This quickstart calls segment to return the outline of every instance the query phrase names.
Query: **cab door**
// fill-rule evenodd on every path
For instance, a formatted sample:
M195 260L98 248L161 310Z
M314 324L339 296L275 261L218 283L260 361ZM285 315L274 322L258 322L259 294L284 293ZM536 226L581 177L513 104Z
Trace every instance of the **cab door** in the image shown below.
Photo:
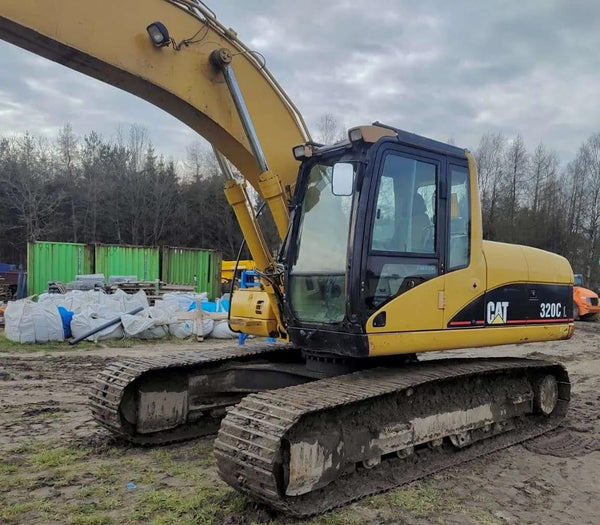
M446 208L447 194L445 157L406 146L387 144L380 149L373 163L373 170L369 179L370 185L363 245L361 302L367 317L371 317L366 326L367 332L395 332L433 330L442 328L444 320L443 301L446 254Z
M444 327L454 329L483 328L485 324L484 315L484 296L487 285L486 274L486 265L482 249L481 216L475 169L470 172L467 160L450 159L447 166L448 189L449 193L447 223L448 250L445 281L444 304Z

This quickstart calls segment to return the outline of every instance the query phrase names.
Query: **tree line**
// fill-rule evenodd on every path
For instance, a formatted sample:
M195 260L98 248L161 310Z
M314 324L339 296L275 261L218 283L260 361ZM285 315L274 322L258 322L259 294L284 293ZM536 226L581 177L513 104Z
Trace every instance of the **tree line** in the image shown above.
M186 159L175 162L157 152L143 127L135 125L118 132L116 138L106 139L94 131L79 139L67 123L52 141L28 133L22 136L0 137L0 262L25 262L27 242L37 240L69 242L183 246L221 250L225 258L235 258L243 237L222 191L224 180L210 150L197 143L189 147ZM473 152L478 164L478 179L481 197L484 233L486 239L529 245L561 254L568 258L576 273L582 273L588 286L600 285L600 133L592 135L580 147L572 161L563 166L557 153L541 144L529 150L521 136L509 137L499 133L489 133L482 136ZM318 140L328 142L341 136L341 127L333 115L324 115L317 126ZM274 248L278 239L266 216L267 237Z
M482 207L484 238L499 241L533 246L563 255L569 260L575 273L582 273L587 286L596 288L600 283L600 234L600 133L592 135L581 145L572 161L562 167L558 154L540 143L532 150L528 150L521 135L509 138L501 133L488 133L482 137L474 153L478 167L478 178Z
M135 125L118 133L116 139L107 140L94 131L80 139L75 136L71 127L66 124L53 142L28 134L0 139L0 261L25 263L27 242L36 240L157 246L164 245L222 250L225 257L235 257L242 239L235 217L223 194L224 180L209 152L197 144L190 147L186 158L181 167L158 153L150 142L145 128Z

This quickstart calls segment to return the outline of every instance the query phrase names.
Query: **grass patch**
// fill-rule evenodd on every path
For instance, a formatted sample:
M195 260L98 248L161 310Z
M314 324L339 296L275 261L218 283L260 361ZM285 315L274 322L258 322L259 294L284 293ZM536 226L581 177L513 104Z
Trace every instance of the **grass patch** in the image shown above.
M72 525L111 525L117 522L107 514L107 511L112 509L104 502L102 503L88 502L81 502L66 506L63 520Z
M415 517L424 517L434 513L445 512L452 512L461 509L458 501L451 496L445 491L440 489L428 486L414 488L410 487L371 497L366 500L367 506L374 508L390 507L395 512L402 512L407 513Z
M187 481L191 481L197 484L201 484L207 480L207 475L206 468L213 465L213 460L212 455L208 458L203 456L199 457L192 453L185 454L185 457L177 458L177 451L172 451L157 449L150 452L151 457L164 472L173 477L179 477Z
M29 501L20 503L4 504L0 507L0 522L5 523L22 523L21 519L23 515L33 510L37 507L36 502Z
M44 478L47 484L51 484L56 487L63 487L70 486L80 478L82 469L81 469L79 464L55 468L50 476Z
M324 514L315 518L309 522L312 525L358 525L363 522L363 518L357 515L351 510L336 510Z
M151 525L195 525L198 523L194 517L181 517L175 512L166 512L166 513L156 518L151 521Z
M0 476L4 476L17 473L18 471L18 466L14 464L3 462L5 461L0 461Z
M68 523L71 525L112 525L117 523L112 517L102 514L97 515L74 515L68 518Z
M149 468L145 468L139 472L136 478L137 483L144 485L153 485L156 481L156 472Z
M0 507L0 523L26 523L30 521L23 518L33 512L47 513L53 506L52 502L29 501L24 502L12 503L8 504L4 502ZM59 520L60 520L60 516L56 516Z
M43 420L52 419L57 419L62 418L66 416L66 413L59 410L54 411L46 412L40 414L36 414L35 418L36 417Z
M32 455L29 459L30 463L35 467L42 469L69 466L86 455L86 452L68 447L61 447L57 448L43 450Z
M12 341L6 338L3 328L0 332L0 353L26 353L50 351L81 350L91 350L103 348L131 348L142 345L159 345L167 343L185 346L191 343L195 343L195 339L181 339L168 337L164 338L151 340L131 339L132 338L102 340L96 343L87 341L83 341L74 346L68 344L68 341L60 342L34 343L24 344Z
M17 474L10 474L2 477L0 486L0 490L4 490L7 491L17 489L22 489L27 490L32 488L39 484L39 481L37 477L29 477Z
M118 483L121 471L117 467L116 469L114 464L108 462L99 464L96 469L93 473L94 479L100 483L105 484L113 484Z
M172 490L151 491L143 494L134 509L130 517L137 520L146 520L154 516L156 519L166 512L173 516L181 517L190 513L191 517L198 517L198 523L204 523L202 516L212 515L213 518L218 509L213 497L212 491L205 489L200 489L196 494L185 494L180 491ZM212 523L207 520L206 523Z
M242 516L247 513L254 503L244 496L230 489L215 487L196 487L183 490L175 489L155 490L143 493L129 516L129 522L151 520L151 524L169 524L173 523L182 524L212 525L214 523L221 523L225 518L233 516Z
M505 522L501 520L495 516L494 516L492 512L486 509L478 508L468 508L468 514L477 520L479 524L486 525L499 525Z
M49 350L64 350L70 346L70 345L60 342L52 342L36 344L37 343L29 344L23 344L7 339L3 329L0 332L0 353L5 352L7 353L12 352L37 352Z

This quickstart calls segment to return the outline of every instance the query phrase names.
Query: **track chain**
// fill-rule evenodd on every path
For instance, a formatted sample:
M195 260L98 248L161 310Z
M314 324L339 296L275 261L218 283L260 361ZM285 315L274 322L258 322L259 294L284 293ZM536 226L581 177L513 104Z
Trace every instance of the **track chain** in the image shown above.
M251 394L229 410L221 425L215 445L215 455L221 477L233 487L285 513L301 517L318 514L366 496L381 492L536 436L555 428L566 413L570 394L570 385L567 372L562 365L545 361L521 359L474 359L470 358L428 361L398 369L379 368L272 391ZM559 380L559 402L551 417L535 419L535 423L484 440L457 451L446 445L433 450L420 450L406 459L387 459L372 470L360 469L308 494L292 497L284 495L279 473L282 461L282 444L285 437L303 416L321 411L332 411L331 417L335 417L335 411L343 406L395 393L431 382L481 375L530 371L534 369L552 371Z
M181 352L148 358L133 358L112 363L99 373L91 387L89 402L92 414L97 423L106 428L114 434L130 442L143 445L164 444L216 433L220 421L219 417L202 423L188 425L184 428L152 434L135 434L123 425L120 409L126 390L145 374L155 371L177 369L176 373L185 374L187 371L228 361L282 351L271 346L263 347L217 348L190 352Z

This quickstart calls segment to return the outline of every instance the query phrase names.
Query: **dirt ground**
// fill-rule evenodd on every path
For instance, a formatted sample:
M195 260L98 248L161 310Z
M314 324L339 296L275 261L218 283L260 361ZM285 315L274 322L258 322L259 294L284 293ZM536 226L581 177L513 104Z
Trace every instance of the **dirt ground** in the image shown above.
M90 379L107 363L121 356L144 355L201 348L212 343L142 345L129 348L55 349L49 350L4 348L0 345L0 523L62 523L85 524L134 523L198 523L205 524L300 523L272 512L235 492L218 479L209 438L158 448L135 448L115 439L93 422L86 404ZM456 351L443 355L428 354L426 358L484 355L549 357L567 364L573 387L570 411L562 428L553 433L493 454L385 494L374 496L308 521L314 524L423 524L427 523L592 524L600 520L600 323L577 323L575 337L567 341Z

